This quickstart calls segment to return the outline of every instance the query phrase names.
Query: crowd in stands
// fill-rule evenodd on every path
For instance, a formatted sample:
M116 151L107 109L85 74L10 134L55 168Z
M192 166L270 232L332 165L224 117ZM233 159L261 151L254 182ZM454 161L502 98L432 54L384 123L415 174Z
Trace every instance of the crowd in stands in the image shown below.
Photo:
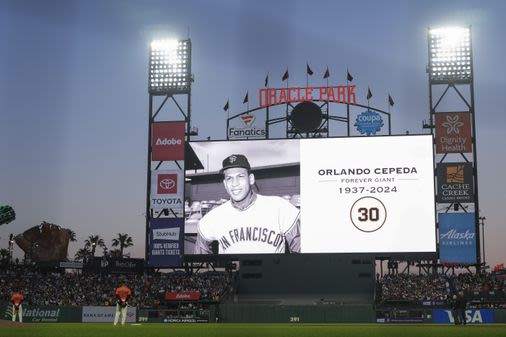
M197 273L190 275L183 272L163 273L158 273L146 276L140 275L96 274L68 273L43 273L36 271L19 270L13 269L7 270L0 270L0 302L8 302L13 292L19 291L25 294L25 302L29 305L85 306L90 305L116 305L114 291L122 283L126 284L132 291L132 297L129 302L130 305L146 308L163 305L165 292L200 292L202 301L217 301L231 290L231 281L229 273L213 272Z
M381 301L444 301L448 302L455 294L462 292L466 294L480 293L487 292L502 293L506 288L506 279L497 275L489 273L476 274L466 273L455 275L443 275L439 274L431 275L399 274L389 274L382 277L379 281L378 294Z

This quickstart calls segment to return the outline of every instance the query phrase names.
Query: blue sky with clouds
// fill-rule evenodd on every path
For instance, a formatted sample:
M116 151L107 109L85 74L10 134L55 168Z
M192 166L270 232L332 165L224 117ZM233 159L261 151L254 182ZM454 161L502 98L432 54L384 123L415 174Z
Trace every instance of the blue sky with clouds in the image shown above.
M144 213L146 184L147 116L148 107L147 74L150 40L162 37L191 38L193 46L192 69L195 79L192 90L192 123L200 129L198 139L224 139L226 113L221 109L229 98L231 112L242 112L244 93L250 91L250 108L258 104L257 94L268 72L271 86L282 86L281 77L288 66L291 85L305 85L306 61L316 74L310 79L312 85L323 85L322 74L329 67L331 84L343 84L347 67L356 79L358 100L364 102L368 85L374 94L370 104L385 109L388 92L394 97L392 128L393 134L422 133L422 120L428 118L427 27L451 24L472 25L474 62L480 207L486 219L487 258L491 264L503 262L506 254L503 242L506 232L502 211L506 186L499 169L506 166L504 151L506 117L503 101L506 90L506 76L503 68L506 2L500 1L306 1L273 0L247 1L221 0L216 1L24 0L5 0L0 2L0 140L0 204L12 204L18 215L17 220L0 228L0 247L6 247L9 233L16 234L44 220L71 228L77 232L78 242L71 244L71 256L90 233L100 234L108 244L117 232L127 232L134 237L133 256L142 256L144 251ZM282 127L272 131L282 137Z

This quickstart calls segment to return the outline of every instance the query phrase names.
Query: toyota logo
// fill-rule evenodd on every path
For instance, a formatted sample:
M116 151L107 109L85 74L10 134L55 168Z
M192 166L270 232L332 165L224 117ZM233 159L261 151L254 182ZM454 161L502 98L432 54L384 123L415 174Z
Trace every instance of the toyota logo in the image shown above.
M166 179L162 179L159 184L161 188L166 189L171 189L175 187L176 183L173 179L165 178Z

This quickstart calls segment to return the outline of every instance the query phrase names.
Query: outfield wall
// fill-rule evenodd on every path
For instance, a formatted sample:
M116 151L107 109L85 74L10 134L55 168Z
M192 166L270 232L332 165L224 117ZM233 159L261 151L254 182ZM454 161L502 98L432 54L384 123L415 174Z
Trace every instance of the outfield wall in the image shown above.
M312 323L370 323L375 322L375 312L372 305L347 305L343 306L337 305L308 305L304 306L300 305L279 305L253 304L224 304L219 306L218 318L220 322L259 323L285 323L289 322Z
M138 309L134 307L129 308L128 322L151 322L182 323L215 322L217 316L218 322L229 323L371 323L375 322L382 323L402 323L415 322L414 315L410 315L410 310L398 310L400 315L390 315L388 320L377 321L376 312L372 305L287 305L255 304L249 303L247 304L224 304L210 307L208 319L188 318L165 319L161 317L156 319L148 318L147 311L155 311L168 312L164 309ZM23 320L28 323L91 322L113 322L114 306L89 307L49 306L25 306L23 308ZM469 323L506 323L506 309L467 309L466 314ZM453 323L453 318L449 309L410 309L414 312L423 312L423 322L449 324ZM12 305L4 302L0 307L0 319L12 320Z

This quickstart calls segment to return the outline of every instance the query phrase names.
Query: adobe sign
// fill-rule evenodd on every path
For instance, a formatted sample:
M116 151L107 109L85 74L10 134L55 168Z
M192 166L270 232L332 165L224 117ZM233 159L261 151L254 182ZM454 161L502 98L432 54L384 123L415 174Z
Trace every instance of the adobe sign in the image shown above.
M152 124L152 161L184 160L185 130L185 122L156 122Z

